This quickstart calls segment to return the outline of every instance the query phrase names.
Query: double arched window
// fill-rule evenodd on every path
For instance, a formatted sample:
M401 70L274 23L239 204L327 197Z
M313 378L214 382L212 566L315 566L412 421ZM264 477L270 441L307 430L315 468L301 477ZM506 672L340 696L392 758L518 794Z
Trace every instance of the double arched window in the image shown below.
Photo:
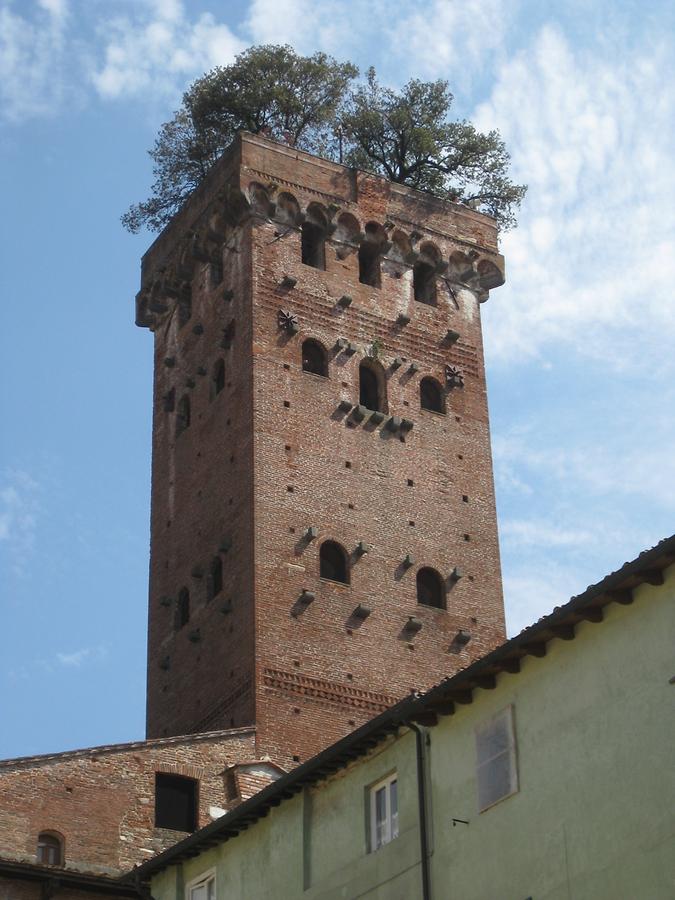
M439 573L434 569L429 567L423 567L418 570L417 575L417 600L419 604L442 609L446 609L446 598L445 585L443 580Z
M321 343L313 339L308 339L303 342L302 349L302 367L303 371L316 375L328 377L328 359L326 350Z
M420 408L439 413L445 413L445 399L443 391L439 382L435 379L431 377L424 377L420 383Z
M375 360L369 358L363 360L359 367L359 404L370 410L384 413L388 411L385 373L380 363Z
M36 857L38 864L52 866L56 866L60 867L64 865L63 838L59 835L53 832L41 832L38 837Z
M329 580L346 584L349 584L349 568L347 554L343 547L337 542L330 540L325 540L321 546L320 551L320 577Z

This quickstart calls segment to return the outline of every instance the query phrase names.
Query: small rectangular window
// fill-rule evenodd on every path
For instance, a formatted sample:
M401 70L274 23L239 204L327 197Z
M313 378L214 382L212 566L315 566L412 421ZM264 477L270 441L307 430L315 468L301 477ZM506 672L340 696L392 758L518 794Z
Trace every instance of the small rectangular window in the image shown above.
M155 773L155 827L187 832L195 832L197 825L197 794L198 782L194 779L178 775L162 773Z
M371 787L369 791L370 813L370 848L371 852L376 850L398 837L398 810L397 775L394 773Z
M215 900L216 896L216 876L214 870L188 883L186 887L186 900Z
M518 784L513 707L511 705L475 730L476 744L478 796L479 810L482 811L518 791Z

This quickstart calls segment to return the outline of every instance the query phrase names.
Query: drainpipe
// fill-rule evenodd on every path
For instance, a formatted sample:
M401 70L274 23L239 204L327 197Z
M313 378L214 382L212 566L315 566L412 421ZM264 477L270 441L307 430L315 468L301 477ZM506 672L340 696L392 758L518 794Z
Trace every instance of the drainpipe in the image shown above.
M416 740L416 752L420 842L422 882L422 900L431 900L430 873L430 868L428 842L428 831L424 753L424 741L429 735L413 722L405 722L406 726L415 732Z

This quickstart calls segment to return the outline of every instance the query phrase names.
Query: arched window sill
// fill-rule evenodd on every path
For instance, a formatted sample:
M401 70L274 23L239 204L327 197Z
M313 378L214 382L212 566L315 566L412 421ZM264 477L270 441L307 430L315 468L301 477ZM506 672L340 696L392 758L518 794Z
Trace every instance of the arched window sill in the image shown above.
M329 585L336 586L342 588L350 588L351 584L346 582L338 581L333 580L322 576L319 577L320 582Z
M420 412L424 413L428 413L438 417L447 417L447 412L438 411L429 409L424 407L420 407Z

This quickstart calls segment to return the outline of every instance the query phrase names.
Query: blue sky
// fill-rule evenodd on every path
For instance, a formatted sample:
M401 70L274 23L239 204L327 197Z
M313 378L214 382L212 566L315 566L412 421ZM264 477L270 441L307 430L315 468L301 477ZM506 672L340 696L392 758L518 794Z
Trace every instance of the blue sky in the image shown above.
M1 261L0 606L4 623L0 659L0 758L143 737L151 413L152 335L133 326L133 299L139 283L139 260L151 236L129 236L118 223L128 204L147 196L152 176L146 149L192 79L254 42L289 42L301 53L320 49L376 70L392 86L413 77L449 79L459 115L500 130L512 154L514 179L530 184L518 229L502 239L508 281L483 308L498 508L509 631L513 633L672 531L675 506L674 342L673 285L675 274L675 26L672 4L574 0L558 3L493 0L432 0L420 7L369 0L259 0L225 3L171 0L0 0L0 119Z

